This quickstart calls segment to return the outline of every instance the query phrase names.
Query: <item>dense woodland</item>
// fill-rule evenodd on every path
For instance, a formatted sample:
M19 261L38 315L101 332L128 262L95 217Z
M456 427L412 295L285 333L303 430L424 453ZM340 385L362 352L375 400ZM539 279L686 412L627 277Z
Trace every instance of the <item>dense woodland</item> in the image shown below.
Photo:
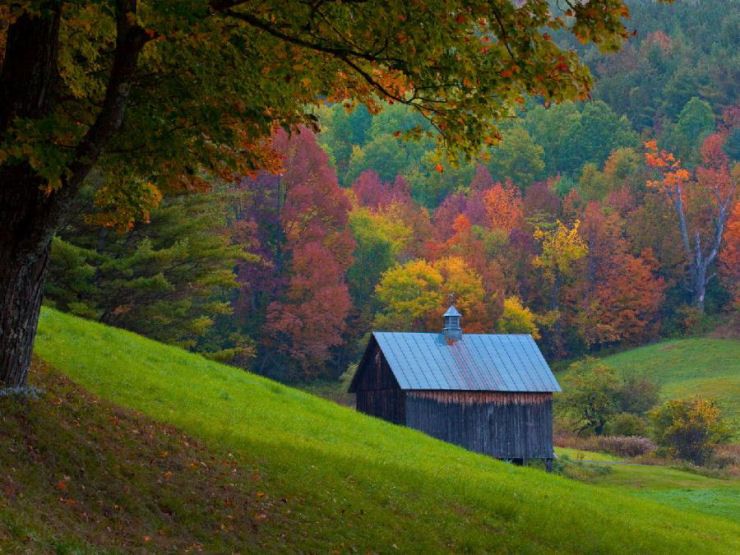
M736 92L740 76L740 15L733 1L718 2L630 2L630 27L638 32L619 54L604 54L556 35L554 39L579 50L596 79L592 99L549 106L539 97L530 97L500 125L500 142L473 160L444 158L437 150L429 122L403 105L391 104L375 115L365 108L329 103L315 111L316 128L301 127L300 133L275 132L271 144L282 160L282 170L242 176L236 183L212 182L210 192L166 198L136 221L108 214L111 207L90 189L80 196L74 219L54 239L46 301L61 309L135 331L288 382L338 377L359 357L370 329L433 331L441 328L441 314L453 293L463 316L464 332L532 333L550 360L575 357L605 349L648 342L661 336L692 333L709 317L737 310L740 297L740 206L736 189L740 175L740 106ZM130 194L150 195L152 207L159 200L157 191L138 190ZM106 175L91 175L90 183L106 188Z

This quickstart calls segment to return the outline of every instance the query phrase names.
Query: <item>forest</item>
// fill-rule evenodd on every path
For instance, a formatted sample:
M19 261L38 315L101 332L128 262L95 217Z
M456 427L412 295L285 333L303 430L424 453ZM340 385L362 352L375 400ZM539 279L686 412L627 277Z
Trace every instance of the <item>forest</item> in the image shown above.
M136 332L287 383L337 379L358 361L371 330L436 331L452 295L463 316L463 332L532 333L549 361L569 359L700 331L719 319L734 319L740 300L740 208L737 186L740 176L740 104L736 93L740 74L740 15L725 2L630 2L629 27L639 30L618 53L605 53L554 30L552 40L577 51L595 76L591 98L554 104L538 96L521 97L478 156L439 153L434 125L404 104L377 101L376 109L327 99L297 132L275 131L269 144L277 155L263 171L240 173L238 179L212 179L201 192L164 197L155 186L121 187L105 196L109 175L93 172L75 204L74 216L54 237L44 302L56 308ZM501 70L502 76L519 71L514 65Z

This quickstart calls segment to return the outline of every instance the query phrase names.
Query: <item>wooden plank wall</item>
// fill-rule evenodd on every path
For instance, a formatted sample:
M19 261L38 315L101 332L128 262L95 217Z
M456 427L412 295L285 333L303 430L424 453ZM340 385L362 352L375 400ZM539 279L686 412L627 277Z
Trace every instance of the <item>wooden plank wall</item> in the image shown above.
M356 394L356 406L358 411L383 419L396 424L405 424L405 393L399 389L390 389L386 390L358 390Z
M365 361L365 365L357 370L360 374L356 389L356 406L358 411L378 417L397 424L405 424L406 393L401 390L386 361L376 343L373 350Z
M456 444L473 451L504 459L553 458L552 437L552 394L515 394L484 392L447 392L425 391L407 393L406 404L406 425L424 432L436 438Z

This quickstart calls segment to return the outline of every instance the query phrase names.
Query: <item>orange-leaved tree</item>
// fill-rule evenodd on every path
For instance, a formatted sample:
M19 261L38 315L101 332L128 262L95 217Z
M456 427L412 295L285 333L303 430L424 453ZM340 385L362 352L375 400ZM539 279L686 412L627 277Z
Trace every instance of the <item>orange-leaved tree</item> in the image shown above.
M576 287L581 306L577 319L581 334L588 345L607 344L622 341L633 341L644 340L649 333L658 331L659 313L666 286L663 277L656 277L657 263L649 249L644 250L638 258L630 254L628 243L624 236L624 222L616 212L604 209L598 202L592 201L585 208L580 232L588 248L585 274Z
M656 179L648 180L648 186L663 193L671 204L676 214L688 273L687 288L691 296L692 305L703 312L707 285L715 275L709 271L720 251L725 227L736 198L738 182L737 175L731 172L729 159L721 148L725 138L721 133L708 136L702 146L702 165L696 169L696 180L692 181L690 174L671 153L659 149L655 141L645 142L645 157L647 165L656 172ZM689 203L691 199L707 208L698 211L690 218Z
M0 6L0 386L25 385L53 233L64 223L85 180L100 186L101 203L114 226L117 214L137 215L140 201L151 204L153 187L162 192L203 188L214 175L227 180L254 169L277 166L263 140L277 126L314 125L316 119L305 106L323 101L360 102L377 111L380 98L411 105L432 122L441 142L469 154L477 154L480 143L496 141L495 121L528 95L539 95L548 102L587 96L592 83L589 72L573 51L560 48L551 38L552 29L565 31L606 50L618 48L628 34L621 19L629 14L622 0L565 1L565 11L551 10L549 0L518 3L507 0L347 1L266 0L258 3L235 0L158 0L152 3L135 0L20 0ZM416 136L423 131L415 127L406 134ZM124 186L134 194L118 194Z
M725 235L725 247L721 255L721 271L733 285L734 303L740 308L740 200L735 204L727 224L727 229Z
M520 226L523 222L523 213L521 196L518 189L510 182L503 184L498 183L494 184L491 188L485 191L483 198L485 209L489 219L489 227L506 231L507 233Z

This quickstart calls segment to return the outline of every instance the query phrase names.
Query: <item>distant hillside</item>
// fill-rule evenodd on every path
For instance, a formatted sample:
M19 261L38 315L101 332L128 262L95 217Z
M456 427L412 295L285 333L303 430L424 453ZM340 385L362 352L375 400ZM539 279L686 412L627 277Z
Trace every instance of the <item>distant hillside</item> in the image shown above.
M578 483L537 470L511 466L432 439L409 429L394 426L276 383L128 333L45 309L42 314L36 354L95 394L181 429L149 424L148 420L87 397L87 402L73 401L80 393L67 386L53 387L44 399L28 403L8 437L3 425L0 439L20 451L12 460L23 462L21 472L39 474L24 496L0 497L0 550L69 550L110 545L109 541L89 533L85 519L118 518L111 534L141 533L153 518L145 537L130 537L124 549L183 547L185 543L165 543L166 534L181 533L205 551L229 551L242 542L240 550L427 552L451 551L550 552L738 552L740 527L727 520L672 509L617 492ZM45 503L60 503L71 515L53 528L46 519ZM101 470L110 468L110 488L123 487L125 491L104 491L98 497L83 488L101 488ZM38 537L57 539L62 532L77 544L34 543ZM77 515L75 504L91 497L98 505ZM169 480L180 480L163 503L161 493ZM200 472L199 467L225 470L232 478ZM140 453L132 464L118 464L117 451L124 458ZM68 404L77 406L76 412L54 411ZM202 523L190 530L183 522L190 519ZM203 441L203 446L193 443L182 432ZM142 451L152 437L156 449ZM148 480L154 481L141 491L139 485ZM55 453L65 443L64 457ZM54 492L39 496L44 486ZM127 514L141 504L141 513ZM109 411L105 419L95 410ZM104 452L95 456L98 444Z
M661 384L662 388L661 396L665 399L686 398L698 395L717 399L726 413L740 425L740 340L732 339L691 338L665 341L616 354L602 359L606 364L624 375L638 375L646 377Z

